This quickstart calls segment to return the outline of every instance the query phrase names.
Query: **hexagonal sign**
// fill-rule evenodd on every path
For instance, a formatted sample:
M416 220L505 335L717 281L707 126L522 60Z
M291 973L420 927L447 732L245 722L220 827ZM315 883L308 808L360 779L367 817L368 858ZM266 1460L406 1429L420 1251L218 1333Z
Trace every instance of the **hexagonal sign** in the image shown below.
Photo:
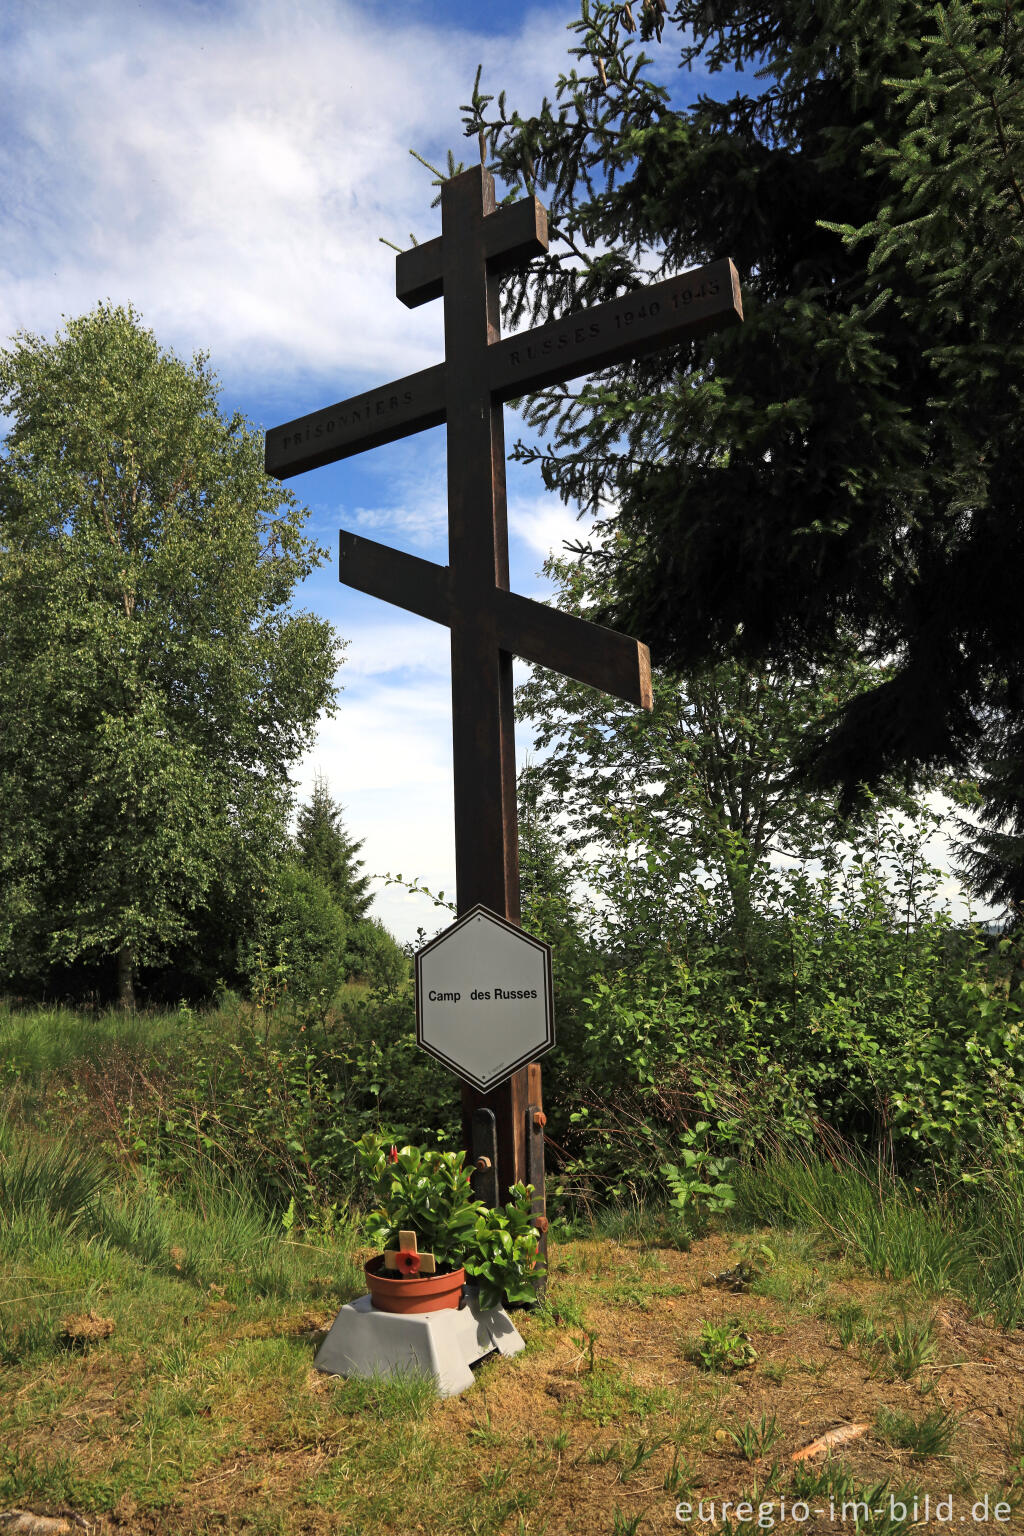
M416 954L417 1043L465 1081L483 1091L489 1091L555 1044L550 947L482 905L478 904Z

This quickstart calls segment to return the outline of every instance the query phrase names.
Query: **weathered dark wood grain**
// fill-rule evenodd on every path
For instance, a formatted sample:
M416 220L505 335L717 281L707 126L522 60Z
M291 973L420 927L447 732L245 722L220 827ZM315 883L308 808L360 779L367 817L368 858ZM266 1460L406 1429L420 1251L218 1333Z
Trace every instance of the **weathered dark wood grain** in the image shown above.
M629 359L719 330L743 319L737 272L732 262L726 259L664 281L495 343L489 354L489 381L492 397L503 401L519 397Z

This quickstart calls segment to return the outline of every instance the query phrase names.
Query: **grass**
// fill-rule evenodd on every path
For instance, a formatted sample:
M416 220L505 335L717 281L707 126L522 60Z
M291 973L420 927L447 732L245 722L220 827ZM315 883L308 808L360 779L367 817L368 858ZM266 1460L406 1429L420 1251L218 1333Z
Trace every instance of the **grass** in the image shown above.
M879 1412L876 1422L877 1433L894 1447L908 1449L916 1456L923 1457L948 1455L959 1421L959 1415L949 1409L936 1408L919 1420L907 1412L883 1407Z
M200 1153L172 1185L161 1181L115 1139L95 1140L90 1097L123 1080L125 1060L166 1072L176 1038L172 1014L144 1035L135 1020L44 1011L0 1019L0 1306L0 1509L78 1510L106 1536L126 1528L147 1536L232 1531L381 1536L398 1528L436 1536L539 1536L571 1529L583 1536L668 1528L679 1500L870 1495L882 1487L900 1492L892 1467L909 1456L923 1488L965 1487L1015 1500L1024 1492L1024 1418L1017 1403L1024 1345L1013 1332L1016 1232L1004 1231L999 1255L987 1226L1018 1197L983 1182L956 1202L884 1181L867 1168L787 1161L743 1174L738 1221L682 1250L666 1239L664 1217L637 1208L552 1229L548 1304L516 1319L528 1347L515 1361L485 1360L466 1396L441 1402L422 1377L326 1379L310 1368L318 1336L343 1301L362 1292L361 1255L345 1218L287 1230L253 1187ZM795 1464L791 1455L833 1425L857 1419L873 1428L832 1461ZM941 1321L957 1294L990 1315L987 1325L960 1311L955 1339ZM968 1411L977 1400L1010 1405L998 1421ZM969 1239L965 1254L950 1249L948 1221ZM909 1237L894 1213L914 1211ZM936 1389L923 1403L908 1382Z
M68 1144L23 1143L19 1146L10 1135L5 1135L6 1147L0 1167L0 1210L5 1228L17 1223L19 1218L43 1215L62 1230L69 1231L85 1219L108 1178L108 1171L94 1154Z
M873 1274L893 1281L907 1280L932 1294L958 1293L979 1311L991 1313L1002 1327L1024 1326L1024 1169L1014 1162L977 1171L972 1180L926 1193L879 1167L850 1155L832 1159L780 1154L768 1162L742 1170L738 1180L738 1216L750 1222L796 1229L831 1238Z
M669 1395L663 1388L644 1387L613 1363L598 1359L584 1377L579 1409L581 1416L599 1425L617 1424L630 1419L645 1421L661 1412L668 1405Z
M773 1413L770 1417L763 1412L757 1425L747 1422L737 1431L729 1431L731 1436L746 1461L754 1462L769 1454L782 1438L782 1431L777 1422L777 1416Z
M693 1487L696 1474L694 1466L680 1452L677 1444L673 1450L672 1460L663 1477L662 1486L663 1490L679 1499L683 1498Z
M636 1536L643 1516L643 1511L629 1518L617 1505L613 1513L612 1536Z
M911 1380L933 1360L936 1349L934 1315L910 1315L905 1299L899 1304L898 1314L883 1321L869 1317L858 1304L845 1304L835 1309L826 1309L825 1316L835 1327L838 1345L843 1350L854 1348L874 1367L885 1370L893 1377Z
M1024 1409L1020 1409L1011 1424L1008 1435L1008 1449L1012 1457L1024 1457Z
M182 1023L176 1011L166 1010L142 1014L115 1008L97 1012L73 1010L62 1006L16 1009L8 1002L0 1001L0 1060L10 1077L17 1077L23 1085L36 1085L74 1065L100 1069L109 1063L113 1052L138 1059L156 1059L179 1041Z

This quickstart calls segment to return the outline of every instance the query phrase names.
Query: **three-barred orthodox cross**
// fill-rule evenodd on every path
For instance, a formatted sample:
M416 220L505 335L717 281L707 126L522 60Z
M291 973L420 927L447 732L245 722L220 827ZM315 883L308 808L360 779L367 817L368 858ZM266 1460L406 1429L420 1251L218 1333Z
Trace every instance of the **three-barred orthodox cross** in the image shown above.
M734 265L728 258L515 336L500 338L499 276L547 249L547 213L534 197L497 209L492 176L476 166L442 185L442 235L396 257L396 296L410 307L443 297L445 362L267 431L266 472L283 479L443 422L447 425L449 565L442 567L352 534L340 534L340 580L451 628L457 905L460 915L480 903L515 924L519 906L512 665L514 654L649 709L652 701L649 653L641 642L509 592L503 402L661 347L711 332L743 317ZM482 1107L494 1111L498 1165L488 1187L501 1199L515 1180L537 1183L535 1209L543 1210L543 1160L536 1155L541 1114L540 1067L532 1063L486 1094L463 1083L464 1131L469 1152L473 1114Z

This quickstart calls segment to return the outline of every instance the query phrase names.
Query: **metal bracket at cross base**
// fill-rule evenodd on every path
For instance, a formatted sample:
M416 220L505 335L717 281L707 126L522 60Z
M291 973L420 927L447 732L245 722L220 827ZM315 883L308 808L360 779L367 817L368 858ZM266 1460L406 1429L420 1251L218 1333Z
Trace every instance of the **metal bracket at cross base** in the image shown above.
M537 1301L543 1301L546 1292L547 1226L544 1168L544 1153L546 1116L538 1103L527 1107L525 1131L528 1181L533 1185L532 1209L536 1226L540 1235L538 1256L544 1266L536 1286Z
M472 1183L475 1196L492 1209L499 1205L498 1160L496 1122L494 1111L481 1107L472 1113L470 1137Z

